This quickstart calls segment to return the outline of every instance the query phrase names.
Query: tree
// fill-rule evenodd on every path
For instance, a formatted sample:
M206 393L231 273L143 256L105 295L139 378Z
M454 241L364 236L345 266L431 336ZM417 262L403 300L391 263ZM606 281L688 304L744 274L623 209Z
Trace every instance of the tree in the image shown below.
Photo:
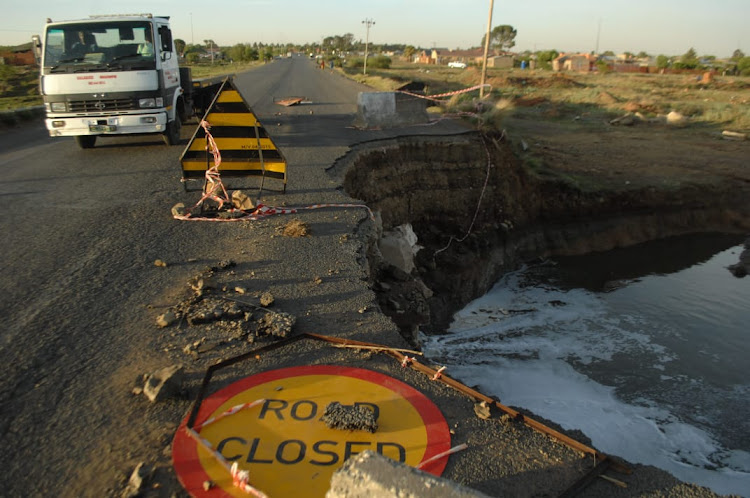
M552 69L551 61L559 56L559 52L553 49L553 50L544 51L540 51L536 53L536 59L538 64L540 68L545 69Z
M413 59L413 57L417 50L414 46L408 45L403 50L404 57L409 61L411 62Z
M744 57L739 59L737 64L737 68L739 72L742 76L750 76L750 57Z
M248 61L255 61L259 59L259 53L257 49L249 45L246 45L245 47L243 60Z
M679 62L679 67L686 69L695 69L699 64L696 51L691 47L681 58Z
M669 65L670 61L668 57L665 55L661 54L657 56L656 61L657 67L660 69L666 69Z
M244 44L238 43L229 49L229 57L234 61L240 62L246 60L246 52Z
M636 57L640 59L642 59L649 58L650 56L647 52L643 51L640 51L637 55Z
M490 33L490 44L494 51L506 51L515 46L515 42L514 40L518 31L509 25L501 25L494 27ZM485 46L486 35L482 37L481 46Z
M736 49L733 53L731 59L735 61L739 61L741 59L745 57L745 55L740 49Z
M174 40L175 48L176 50L179 55L183 55L185 51L186 46L186 42L184 40L180 39L176 39Z

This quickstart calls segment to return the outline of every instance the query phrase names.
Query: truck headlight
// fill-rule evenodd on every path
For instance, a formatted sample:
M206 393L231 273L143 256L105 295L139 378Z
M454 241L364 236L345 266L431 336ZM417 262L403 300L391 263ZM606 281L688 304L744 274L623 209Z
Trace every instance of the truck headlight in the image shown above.
M154 98L142 98L144 99L139 99L139 107L142 108L152 108L156 107L156 102Z
M66 103L64 102L52 102L50 105L50 110L53 112L66 112Z

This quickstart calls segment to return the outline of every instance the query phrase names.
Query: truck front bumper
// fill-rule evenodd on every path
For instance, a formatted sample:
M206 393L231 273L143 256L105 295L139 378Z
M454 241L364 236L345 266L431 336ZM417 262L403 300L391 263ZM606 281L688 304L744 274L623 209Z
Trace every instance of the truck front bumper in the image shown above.
M155 113L108 116L76 116L72 117L64 115L54 116L48 116L45 122L50 135L54 137L92 135L116 135L162 133L166 130L167 112L155 112Z

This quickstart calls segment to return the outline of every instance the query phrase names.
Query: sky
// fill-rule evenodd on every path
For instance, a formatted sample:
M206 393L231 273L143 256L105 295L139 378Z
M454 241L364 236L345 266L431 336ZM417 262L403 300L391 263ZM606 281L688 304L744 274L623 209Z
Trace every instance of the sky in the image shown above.
M465 49L479 45L487 28L490 0L224 0L213 2L193 0L161 0L141 1L39 0L27 1L3 0L0 22L0 45L15 45L28 42L33 34L41 34L47 18L57 21L84 18L91 14L149 13L171 17L174 36L190 43L200 43L209 38L222 46L253 42L302 44L322 41L325 37L352 33L356 40L366 40L368 36L365 20L374 20L369 30L369 41L373 43L401 43L423 48ZM556 49L561 52L583 51L646 52L650 54L681 55L693 47L699 55L731 56L736 48L750 55L750 0L528 0L512 2L495 0L491 26L510 24L517 30L515 51Z

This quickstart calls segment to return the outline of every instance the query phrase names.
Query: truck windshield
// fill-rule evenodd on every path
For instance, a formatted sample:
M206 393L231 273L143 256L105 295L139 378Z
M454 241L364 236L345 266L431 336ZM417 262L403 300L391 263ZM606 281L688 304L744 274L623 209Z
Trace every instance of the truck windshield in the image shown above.
M155 55L151 24L146 22L130 21L109 22L73 23L66 25L55 25L48 28L46 33L43 65L46 72L78 72L83 71L155 69Z

